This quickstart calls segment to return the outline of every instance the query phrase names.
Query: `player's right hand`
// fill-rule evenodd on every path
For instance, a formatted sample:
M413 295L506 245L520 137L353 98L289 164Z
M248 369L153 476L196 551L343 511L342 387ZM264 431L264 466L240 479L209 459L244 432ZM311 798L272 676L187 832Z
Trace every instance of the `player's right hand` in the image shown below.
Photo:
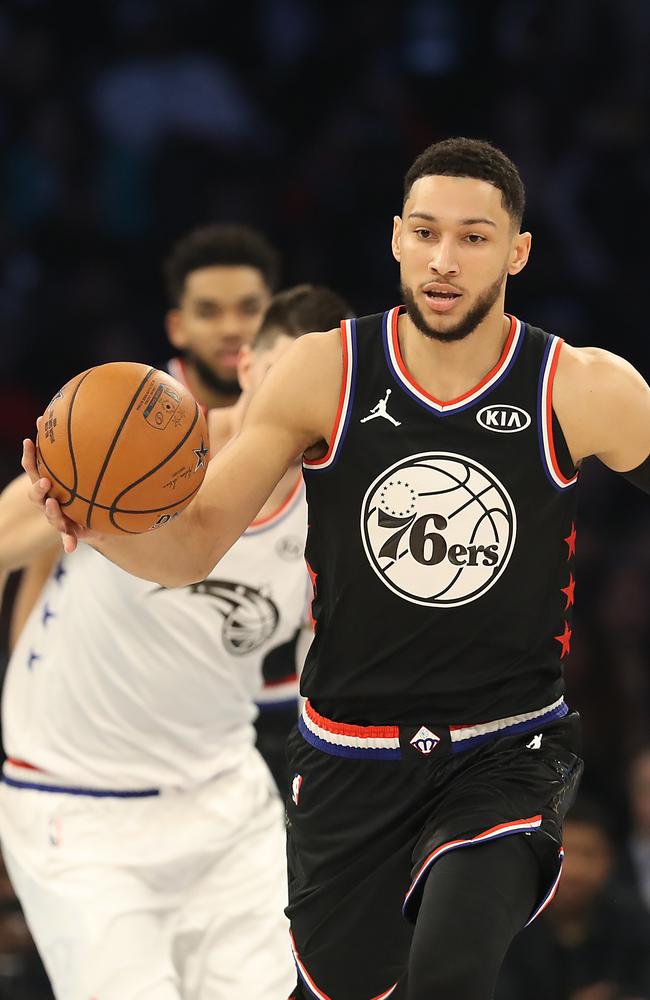
M39 475L36 463L36 454L34 442L26 438L23 442L23 451L21 463L32 484L29 491L29 499L42 510L50 525L60 533L64 550L67 554L73 552L80 540L90 541L96 533L88 530L77 524L64 515L58 501L48 495L52 485L51 481Z

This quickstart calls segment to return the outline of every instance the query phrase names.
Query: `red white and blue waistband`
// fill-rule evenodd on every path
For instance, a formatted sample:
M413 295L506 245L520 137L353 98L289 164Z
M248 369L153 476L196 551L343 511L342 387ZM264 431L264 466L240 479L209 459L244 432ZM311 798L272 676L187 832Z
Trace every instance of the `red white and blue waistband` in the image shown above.
M2 773L2 782L11 787L51 793L67 794L97 798L122 798L127 799L152 797L160 795L160 789L156 788L138 789L119 789L97 788L76 785L68 780L57 777L26 762L9 757L3 764Z
M449 727L452 750L456 752L475 747L496 737L509 736L532 731L538 727L563 717L568 713L568 707L562 697L553 703L540 709L484 723L475 724L453 725Z
M360 726L336 722L318 714L307 699L303 707L298 727L306 741L316 748L331 755L358 759L393 760L401 759L399 732L399 726Z
M400 735L400 726L361 726L336 722L319 714L307 699L299 721L299 728L305 740L317 749L331 755L358 759L401 760ZM461 752L475 748L494 739L530 732L565 716L569 708L561 697L555 702L540 709L483 723L456 725L442 727L435 725L436 735L447 729L452 753Z

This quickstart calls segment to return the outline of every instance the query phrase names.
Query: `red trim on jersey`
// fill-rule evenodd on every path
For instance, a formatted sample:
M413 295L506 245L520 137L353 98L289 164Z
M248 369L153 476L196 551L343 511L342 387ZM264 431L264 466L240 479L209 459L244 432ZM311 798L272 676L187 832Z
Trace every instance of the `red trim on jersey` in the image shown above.
M553 355L550 367L548 378L546 396L546 421L548 448L554 472L559 479L564 485L568 485L576 481L577 475L567 478L563 473L559 465L556 454L553 436L553 424L552 420L553 412L553 406L552 404L554 379L558 364L560 352L564 343L564 339L558 338L552 350Z
M336 735L355 737L365 739L388 738L399 738L399 726L363 726L339 723L322 716L313 708L309 700L307 699L305 709L310 719L321 728Z
M177 374L170 372L171 376L176 379L193 395L188 382L186 371L186 366L184 360L180 357L175 357L170 360L170 364L174 363L174 366L177 370ZM196 400L197 404L202 412L205 417L208 411L208 407L204 405L197 399L193 396Z
M39 768L25 761L20 760L9 757L6 759L7 763L13 766L26 769L40 773L44 774L44 772Z
M398 307L394 314L392 324L392 338L395 355L400 371L406 380L420 393L432 402L439 406L446 407L456 405L478 392L506 366L509 354L517 329L517 324L514 316L509 316L510 322L510 329L501 355L497 363L484 377L478 384L460 396L453 399L444 401L434 397L421 387L413 378L406 367L401 352L398 333L398 320L400 312Z
M305 556L305 562L311 582L312 590L312 599L308 602L308 606L307 610L309 619L309 623L314 631L315 631L317 623L313 613L313 605L316 598L316 583L318 574L313 569Z
M542 821L541 813L532 817L501 823L472 837L466 838L461 838L443 843L433 850L422 863L413 879L405 897L405 904L410 898L425 871L441 856L452 850L468 847L495 839L502 835L516 834L528 831L532 828L538 829Z
M298 680L297 674L295 671L278 680L268 681L264 681L263 690L272 689Z
M340 329L343 358L343 366L342 379L336 416L330 436L329 444L326 454L319 459L315 460L309 460L305 459L304 463L307 468L318 467L328 462L331 457L335 447L339 428L344 411L347 391L348 373L350 362L347 339L347 334L345 320L341 322Z
M259 518L250 523L249 528L256 528L269 524L281 516L291 504L296 497L302 485L302 476L298 473L298 478L295 485L288 496L274 512L262 518Z

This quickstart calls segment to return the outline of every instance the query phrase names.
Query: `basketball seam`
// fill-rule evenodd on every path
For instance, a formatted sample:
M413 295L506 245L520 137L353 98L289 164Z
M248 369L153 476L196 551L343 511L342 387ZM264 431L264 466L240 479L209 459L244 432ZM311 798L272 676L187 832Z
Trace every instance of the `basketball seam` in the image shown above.
M114 514L117 511L119 502L124 495L151 476L169 462L173 457L183 446L193 431L199 419L199 407L195 400L195 410L194 419L183 438L179 441L177 445L161 462L138 479L122 490L113 500L109 508L109 519L113 525L121 530L125 530L119 525L115 523ZM159 509L164 510L171 506L176 506L183 501L178 501ZM190 495L191 496L196 492L196 488Z
M59 501L61 508L65 507L72 503L77 496L78 475L77 470L76 463L73 451L70 430L70 415L75 398L78 391L85 378L92 373L90 369L79 382L74 391L68 410L68 442L70 455L73 468L73 488L69 487L66 483L55 474L46 459L41 448L39 446L39 454L40 460L47 470L51 479L57 483L70 494L70 498L65 501Z
M140 510L131 510L123 508L111 508L97 504L96 506L109 511L109 517L113 525L118 528L121 532L133 534L140 534L143 532L135 532L116 523L113 517L113 513L120 514L148 514L159 513L163 511L167 511L172 507L176 506L189 500L199 491L200 483L191 493L176 501L159 508Z
M78 483L78 471L72 443L72 413L76 397L82 384L91 373L93 369L90 369L77 384L68 408L67 421L67 431L69 452L73 470L73 486L70 498L66 505L70 504L76 498Z
M97 478L86 516L86 526L90 529L92 513L98 492L112 455L123 429L140 393L156 368L150 368L134 393L124 413L111 443L106 453L102 467Z

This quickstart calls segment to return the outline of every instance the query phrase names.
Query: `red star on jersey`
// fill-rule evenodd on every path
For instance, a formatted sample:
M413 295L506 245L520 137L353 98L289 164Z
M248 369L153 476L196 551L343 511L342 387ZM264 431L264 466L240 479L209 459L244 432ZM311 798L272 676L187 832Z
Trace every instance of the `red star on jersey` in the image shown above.
M572 527L570 535L564 539L568 546L568 552L567 559L569 559L576 554L576 532L575 525L572 521Z
M572 632L567 622L565 621L564 633L560 636L556 636L553 638L562 645L561 660L570 652L570 647Z
M561 588L561 592L566 595L567 602L565 608L565 612L570 606L574 605L574 601L575 581L572 574L570 572L570 580L568 586L565 588Z
M313 602L316 598L317 580L318 575L312 568L307 560L305 560L312 587L312 601L309 607L309 612L310 624L314 630L316 627L316 621L313 614Z

